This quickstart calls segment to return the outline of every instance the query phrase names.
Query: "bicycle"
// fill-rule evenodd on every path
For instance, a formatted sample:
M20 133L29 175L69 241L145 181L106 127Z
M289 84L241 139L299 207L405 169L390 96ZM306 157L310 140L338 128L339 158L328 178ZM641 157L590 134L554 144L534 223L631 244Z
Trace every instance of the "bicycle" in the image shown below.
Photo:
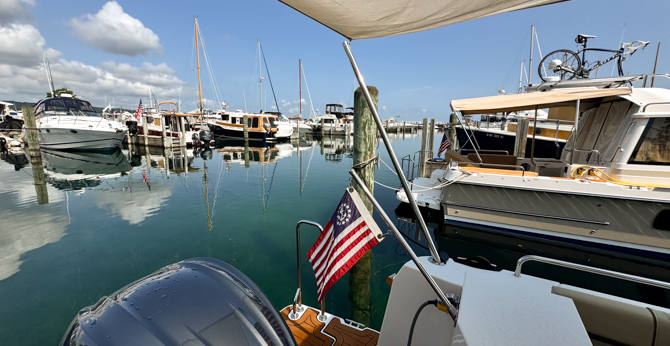
M538 74L543 82L547 82L565 80L569 80L575 78L588 78L593 71L615 59L617 60L617 67L619 76L623 76L622 62L626 60L628 55L632 56L638 49L643 49L650 43L647 41L636 41L629 43L623 43L619 50L614 50L595 48L587 48L587 41L595 36L579 34L575 40L576 44L581 44L583 48L577 51L565 49L557 50L546 55L541 61L538 67ZM585 51L607 52L615 54L602 61L597 61L591 66L587 67L588 63L585 59ZM579 55L581 52L581 60Z

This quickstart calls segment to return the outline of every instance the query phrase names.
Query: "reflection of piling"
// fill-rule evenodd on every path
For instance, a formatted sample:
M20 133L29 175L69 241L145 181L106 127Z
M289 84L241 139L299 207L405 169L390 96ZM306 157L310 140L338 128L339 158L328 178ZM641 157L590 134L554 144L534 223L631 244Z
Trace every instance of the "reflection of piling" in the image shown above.
M248 131L249 131L248 126L248 115L244 115L243 118L243 126L244 148L245 168L249 168L250 166L250 160L249 156L250 156L249 144Z
M357 88L354 95L354 137L353 162L354 166L374 158L377 129L361 88ZM350 292L349 296L351 305L351 319L367 325L370 321L370 286L371 264L371 253L367 252L350 270ZM357 172L369 190L374 193L374 165L370 163ZM374 87L367 87L376 108L378 101L378 90ZM372 213L372 204L357 185L358 190L362 197L368 210Z
M29 152L32 169L32 173L37 197L37 201L40 205L48 203L48 193L46 185L44 169L39 144L33 107L25 106L22 108L24 119L24 125L26 129L26 136L25 138L29 148Z

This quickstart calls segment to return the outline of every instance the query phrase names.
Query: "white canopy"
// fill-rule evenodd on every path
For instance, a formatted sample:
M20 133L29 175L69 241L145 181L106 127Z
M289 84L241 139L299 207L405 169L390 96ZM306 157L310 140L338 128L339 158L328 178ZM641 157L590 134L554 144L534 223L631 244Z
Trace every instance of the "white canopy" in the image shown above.
M568 0L278 0L351 40L398 35L421 31L497 14L566 1Z
M514 94L457 100L451 102L451 110L459 111L463 114L490 114L502 112L507 112L523 110L529 110L537 108L549 108L573 105L575 100L588 100L613 96L625 96L631 94L631 88L614 88L610 89L598 89L558 90L546 92L541 92Z

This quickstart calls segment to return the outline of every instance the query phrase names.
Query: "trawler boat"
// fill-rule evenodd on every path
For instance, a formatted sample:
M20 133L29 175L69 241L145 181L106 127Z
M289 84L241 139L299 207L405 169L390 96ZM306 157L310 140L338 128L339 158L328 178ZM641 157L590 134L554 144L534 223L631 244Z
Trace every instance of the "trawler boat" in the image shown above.
M273 114L248 114L239 110L234 112L221 113L221 119L212 120L208 120L208 125L214 135L230 139L244 139L244 130L243 121L245 114L248 118L248 139L251 141L266 141L271 142L279 140L288 140L293 132L293 130L289 125L277 126L276 120L277 116Z
M62 93L57 97L52 97L41 100L34 106L40 146L45 148L56 149L101 150L110 150L119 146L122 142L129 128L119 122L102 118L93 108L89 102L73 97L69 94Z
M574 111L576 127L562 152L560 159L518 158L512 155L473 153L466 157L452 151L447 153L448 163L445 168L433 171L428 178L414 179L414 193L420 206L443 211L445 222L456 226L471 227L488 231L509 233L607 249L633 255L666 260L670 259L670 100L670 90L659 88L588 88L598 84L599 80L581 80L577 89L571 81L569 88L554 87L551 91L451 101L452 109L464 115L484 112L544 108ZM622 85L646 77L619 77ZM407 201L405 192L398 192L398 199Z

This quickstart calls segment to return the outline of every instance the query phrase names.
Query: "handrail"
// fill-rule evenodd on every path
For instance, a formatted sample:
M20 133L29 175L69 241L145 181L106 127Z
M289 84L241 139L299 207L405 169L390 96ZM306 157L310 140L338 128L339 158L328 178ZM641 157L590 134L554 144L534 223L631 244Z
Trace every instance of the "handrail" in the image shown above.
M653 102L645 105L642 109L642 113L644 113L645 112L647 107L649 106L665 104L670 104L670 102Z
M506 150L491 150L483 149L478 151L481 153L502 153L500 154L504 153L505 155L509 155L509 152ZM474 151L474 149L463 149L462 152L467 152Z
M313 221L307 220L300 220L296 226L296 245L297 253L297 280L298 288L295 295L293 302L293 310L289 314L289 318L293 319L297 319L299 314L302 310L302 301L301 278L301 270L300 239L300 228L302 224L310 225L318 228L323 233L323 227L318 223ZM325 318L324 312L325 308L325 302L321 301L321 315L316 318Z
M528 255L522 257L518 260L514 274L515 277L520 277L523 264L527 262L532 261L559 266L591 273L615 278L638 283L645 284L666 289L670 289L670 283L619 272L593 267L578 264L554 259L532 255Z

